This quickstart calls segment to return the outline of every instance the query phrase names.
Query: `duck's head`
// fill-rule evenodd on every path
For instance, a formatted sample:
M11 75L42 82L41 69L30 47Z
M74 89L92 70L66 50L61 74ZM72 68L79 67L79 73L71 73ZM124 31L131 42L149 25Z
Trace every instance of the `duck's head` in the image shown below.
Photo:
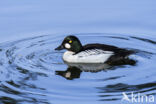
M82 48L83 48L81 43L77 37L72 35L66 37L65 38L60 46L59 46L54 50L58 50L67 49L69 51L75 52L76 53L82 50Z

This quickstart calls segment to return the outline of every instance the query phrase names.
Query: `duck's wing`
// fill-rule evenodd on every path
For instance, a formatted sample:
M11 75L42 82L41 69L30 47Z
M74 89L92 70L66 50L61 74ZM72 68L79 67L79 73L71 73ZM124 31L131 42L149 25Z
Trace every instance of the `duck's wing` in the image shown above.
M83 46L83 50L97 49L100 49L104 51L109 51L115 53L116 55L123 56L124 57L129 55L135 52L131 50L122 49L124 48L119 48L115 46L102 44L96 44L98 43L94 44L88 44Z

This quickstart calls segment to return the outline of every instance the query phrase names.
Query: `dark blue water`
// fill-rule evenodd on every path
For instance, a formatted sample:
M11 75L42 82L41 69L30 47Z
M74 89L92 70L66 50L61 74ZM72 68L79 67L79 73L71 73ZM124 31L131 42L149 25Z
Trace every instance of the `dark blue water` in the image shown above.
M74 67L70 67L62 61L62 55L64 51L55 51L54 48L56 48L67 34L61 35L48 35L29 38L24 39L11 42L1 43L0 46L0 104L74 104L116 104L129 103L125 101L123 103L121 100L123 96L121 92L125 92L129 94L132 92L136 93L140 93L148 95L152 95L156 97L156 67L155 63L156 59L156 37L153 35L147 36L149 35L135 34L137 35L119 34L97 33L92 33L88 34L87 33L83 34L74 34L78 36L83 44L92 43L100 43L118 46L118 47L130 49L138 51L137 53L130 56L130 59L134 60L136 63L132 65L131 64L123 65L112 66L97 64L87 65L79 65Z

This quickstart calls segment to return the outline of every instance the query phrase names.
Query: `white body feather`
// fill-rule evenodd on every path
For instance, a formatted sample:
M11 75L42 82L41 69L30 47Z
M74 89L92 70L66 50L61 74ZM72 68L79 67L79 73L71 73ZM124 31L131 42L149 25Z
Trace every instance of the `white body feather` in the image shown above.
M105 63L113 54L113 52L111 51L104 51L100 49L90 49L92 50L88 50L80 52L76 54L75 53L70 51L66 51L63 56L63 60L70 63Z

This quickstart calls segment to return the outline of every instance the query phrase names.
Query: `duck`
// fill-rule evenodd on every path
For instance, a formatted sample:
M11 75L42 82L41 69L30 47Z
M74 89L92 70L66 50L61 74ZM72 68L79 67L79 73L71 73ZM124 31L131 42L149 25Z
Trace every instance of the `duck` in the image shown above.
M114 63L128 58L128 56L135 52L134 51L122 48L121 48L111 45L102 44L98 43L94 43L83 45L82 45L80 41L77 37L73 35L68 35L70 36L66 36L62 42L55 50L61 50L65 49L68 51L64 52L63 57L62 57L64 62L71 63Z

